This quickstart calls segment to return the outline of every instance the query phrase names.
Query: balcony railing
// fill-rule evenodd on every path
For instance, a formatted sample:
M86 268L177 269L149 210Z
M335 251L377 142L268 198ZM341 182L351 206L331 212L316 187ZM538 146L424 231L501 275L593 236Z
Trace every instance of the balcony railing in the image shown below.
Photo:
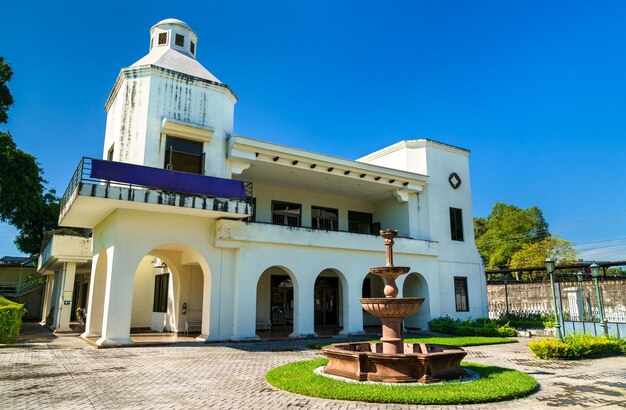
M181 172L133 164L84 157L80 162L61 200L61 212L66 211L67 204L73 200L74 193L84 184L101 185L131 189L150 190L159 192L189 195L201 198L215 198L236 200L252 204L252 183L208 176Z

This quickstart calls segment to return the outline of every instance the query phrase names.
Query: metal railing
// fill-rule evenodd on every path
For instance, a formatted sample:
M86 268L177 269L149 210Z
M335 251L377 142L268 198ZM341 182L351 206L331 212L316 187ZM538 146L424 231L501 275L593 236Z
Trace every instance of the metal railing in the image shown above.
M87 157L83 157L75 171L60 201L61 211L63 213L68 203L71 201L74 194L84 184L104 185L132 189L152 190L152 191L168 193L177 193L191 195L200 198L219 198L216 196L204 195L187 192L182 187L180 191L165 190L161 188L152 186L126 183L117 181L99 179L91 177L92 172L92 158ZM253 187L252 182L242 181L244 185L246 197L243 201L252 205ZM168 171L171 172L178 172L176 171Z

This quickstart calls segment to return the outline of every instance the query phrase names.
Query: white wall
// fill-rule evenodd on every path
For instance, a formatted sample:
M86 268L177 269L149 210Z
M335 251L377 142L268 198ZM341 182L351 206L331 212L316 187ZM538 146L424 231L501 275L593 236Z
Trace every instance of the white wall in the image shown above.
M133 290L133 297L131 323L131 327L136 328L151 328L152 311L153 307L154 285L154 273L153 262L155 258L151 256L146 256L141 261L136 269ZM157 330L162 331L162 327Z

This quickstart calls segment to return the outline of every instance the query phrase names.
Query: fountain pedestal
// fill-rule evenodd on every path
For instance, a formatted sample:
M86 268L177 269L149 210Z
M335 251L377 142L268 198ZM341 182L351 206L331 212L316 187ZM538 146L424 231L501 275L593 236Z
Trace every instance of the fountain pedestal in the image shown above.
M381 276L385 280L384 298L360 298L363 309L382 320L382 343L353 343L335 344L324 347L322 351L329 359L329 364L323 369L325 373L362 381L366 380L388 382L417 382L428 383L442 380L457 379L466 375L460 364L466 353L463 349L449 346L419 343L411 344L404 343L402 322L406 317L416 313L424 302L424 298L397 298L398 290L395 280L398 276L409 272L410 267L397 267L393 265L393 244L398 232L388 229L379 233L385 239L386 255L386 267L370 267L370 273Z

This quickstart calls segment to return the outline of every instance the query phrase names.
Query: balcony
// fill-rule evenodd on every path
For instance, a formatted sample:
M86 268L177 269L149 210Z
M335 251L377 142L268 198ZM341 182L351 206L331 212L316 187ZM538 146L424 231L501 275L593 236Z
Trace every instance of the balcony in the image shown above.
M64 226L92 228L117 209L126 209L217 218L241 219L252 215L252 184L247 182L232 180L125 163L88 158L83 158L77 168L62 198L59 225Z
M381 238L374 234L364 234L349 232L317 229L308 227L301 227L255 222L221 220L216 223L216 245L220 247L238 247L240 243L259 242L294 246L300 246L378 252L383 250ZM395 238L394 253L401 254L421 255L435 257L439 256L439 244L433 241L407 238Z

